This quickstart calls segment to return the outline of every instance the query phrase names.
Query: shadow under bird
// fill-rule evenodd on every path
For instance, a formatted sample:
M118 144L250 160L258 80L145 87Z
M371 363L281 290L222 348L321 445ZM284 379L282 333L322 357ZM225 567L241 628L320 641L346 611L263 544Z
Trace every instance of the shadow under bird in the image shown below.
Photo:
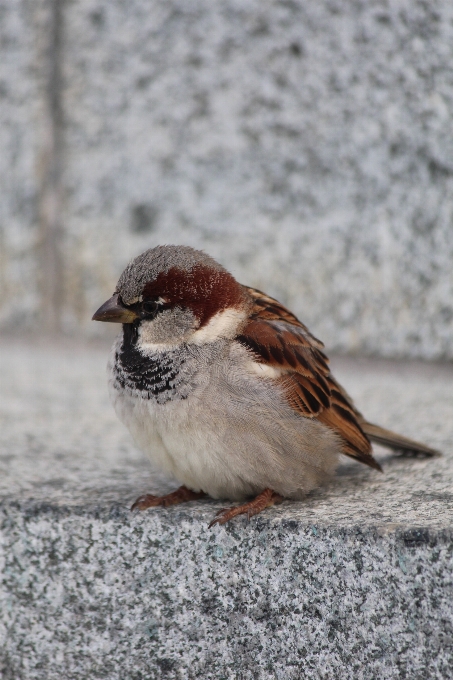
M299 499L333 475L341 453L380 471L381 467L372 454L371 441L390 448L438 455L434 449L368 422L330 372L323 346L287 308L261 291L239 284L230 273L205 253L188 247L166 245L147 250L129 263L120 277L114 295L94 313L93 320L124 324L114 344L108 366L110 396L119 419L128 427L138 447L147 453L155 467L177 479L182 485L177 491L160 497L147 494L137 499L131 509L167 506L204 497L241 501L241 505L221 510L210 524L223 524L241 513L250 517L285 499Z

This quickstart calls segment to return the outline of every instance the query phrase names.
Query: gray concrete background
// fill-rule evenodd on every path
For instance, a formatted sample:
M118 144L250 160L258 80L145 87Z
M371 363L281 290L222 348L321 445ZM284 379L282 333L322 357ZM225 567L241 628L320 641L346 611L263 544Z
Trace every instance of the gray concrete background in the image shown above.
M377 448L384 475L345 459L335 480L301 502L286 502L249 521L241 517L232 524L207 530L207 525L221 504L210 500L135 515L127 509L139 493L172 489L172 482L155 477L108 404L105 370L107 346L29 344L2 340L0 344L0 673L1 680L102 680L194 679L287 680L312 679L338 680L449 679L453 665L453 410L451 365L345 358L333 360L334 372L368 418L443 450L442 459L406 458Z
M178 242L204 248L228 266L241 281L261 287L288 303L332 350L352 353L429 358L453 358L453 126L453 6L449 0L418 1L298 0L291 1L129 0L37 0L1 0L1 126L0 185L2 189L0 225L1 265L0 317L2 328L44 326L87 335L102 331L88 321L94 308L108 295L128 258L157 243Z

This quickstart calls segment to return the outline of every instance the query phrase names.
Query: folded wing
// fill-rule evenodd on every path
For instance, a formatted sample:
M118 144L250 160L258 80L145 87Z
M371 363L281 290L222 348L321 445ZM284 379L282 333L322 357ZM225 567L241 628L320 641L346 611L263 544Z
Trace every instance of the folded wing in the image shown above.
M236 339L253 353L255 361L280 369L280 376L274 379L280 383L291 407L303 417L313 418L330 427L339 434L343 443L342 452L376 469L382 469L372 455L370 442L359 423L364 419L355 408L351 399L331 375L327 358L323 351L323 346L295 316L276 300L253 288L245 288L253 300L253 307L249 322Z

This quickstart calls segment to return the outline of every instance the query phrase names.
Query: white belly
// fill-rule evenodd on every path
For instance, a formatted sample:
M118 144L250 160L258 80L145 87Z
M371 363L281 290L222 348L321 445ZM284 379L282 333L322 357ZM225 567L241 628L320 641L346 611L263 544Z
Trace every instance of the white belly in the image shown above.
M287 497L299 497L320 484L335 468L340 450L339 439L331 430L320 423L296 415L267 381L237 370L238 357L232 362L226 360L199 374L193 390L187 398L174 398L164 403L114 386L113 371L109 381L110 395L118 417L129 429L137 446L147 454L155 468L173 477L180 483L196 491L202 490L214 498L225 498L239 500L258 493L268 487Z
M191 398L159 405L154 401L119 393L112 388L111 397L118 417L128 428L137 446L148 455L154 468L173 477L180 483L195 491L203 490L214 498L241 499L258 491L255 485L242 480L235 474L233 461L228 465L228 451L221 433L206 425L202 419L196 417L197 405L192 403Z

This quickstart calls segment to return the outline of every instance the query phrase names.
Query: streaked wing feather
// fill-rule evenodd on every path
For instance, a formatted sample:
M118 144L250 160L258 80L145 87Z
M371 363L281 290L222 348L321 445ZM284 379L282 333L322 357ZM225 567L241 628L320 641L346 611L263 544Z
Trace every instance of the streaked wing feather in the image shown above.
M323 346L294 315L276 300L253 288L246 288L253 301L250 320L237 339L254 354L256 361L281 369L282 376L274 379L281 384L290 406L303 417L314 418L333 429L342 437L344 453L376 469L381 469L371 454L371 444L358 422L362 416L355 408L350 398L332 376L328 364L328 359L322 350Z

